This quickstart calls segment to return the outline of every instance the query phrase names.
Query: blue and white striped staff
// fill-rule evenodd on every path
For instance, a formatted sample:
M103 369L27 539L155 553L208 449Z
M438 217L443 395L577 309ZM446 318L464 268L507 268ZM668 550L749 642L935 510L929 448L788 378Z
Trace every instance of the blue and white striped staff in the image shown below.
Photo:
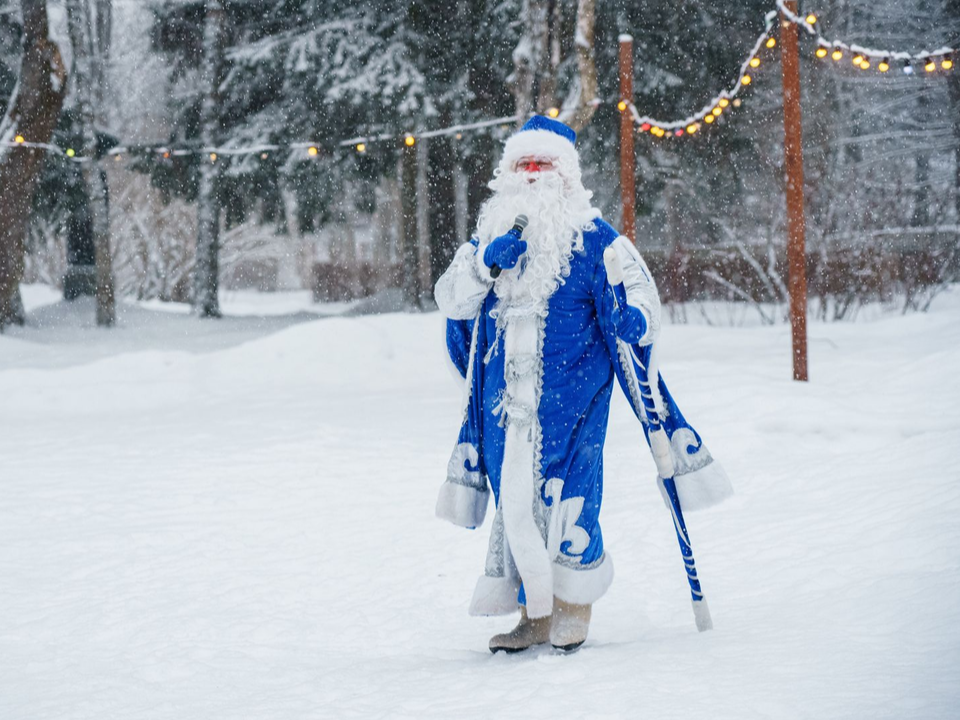
M641 360L641 350L639 345L633 344L629 346L637 378L644 411L648 424L648 436L651 451L667 496L691 591L693 612L698 630L702 632L713 628L711 616L698 577L689 536L684 519L674 477L675 471L668 437L656 408L646 365ZM622 265L614 247L607 247L603 255L608 281L612 287L617 305L624 308L628 304Z

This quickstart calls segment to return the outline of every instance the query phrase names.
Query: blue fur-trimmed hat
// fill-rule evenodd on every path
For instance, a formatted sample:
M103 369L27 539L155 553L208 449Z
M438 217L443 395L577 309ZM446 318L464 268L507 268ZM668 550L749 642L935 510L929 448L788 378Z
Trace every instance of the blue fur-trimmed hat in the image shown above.
M564 166L579 169L579 159L575 144L576 132L564 123L541 115L534 115L513 135L505 142L502 164L512 167L521 158L531 156L551 157L558 158Z

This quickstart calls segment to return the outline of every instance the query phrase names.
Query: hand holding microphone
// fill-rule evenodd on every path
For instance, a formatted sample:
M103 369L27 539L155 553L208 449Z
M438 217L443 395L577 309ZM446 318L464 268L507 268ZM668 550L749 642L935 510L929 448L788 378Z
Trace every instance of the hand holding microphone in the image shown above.
M527 243L521 239L523 231L528 224L528 218L521 214L516 217L514 225L507 233L493 240L484 251L483 261L490 269L491 278L497 279L503 269L511 269L517 265L520 257L527 249Z

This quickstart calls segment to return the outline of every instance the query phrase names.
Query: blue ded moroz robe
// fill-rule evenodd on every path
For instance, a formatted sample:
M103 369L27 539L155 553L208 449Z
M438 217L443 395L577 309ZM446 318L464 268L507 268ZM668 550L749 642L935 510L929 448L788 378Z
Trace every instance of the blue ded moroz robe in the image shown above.
M603 249L613 244L623 264L629 303L643 311L647 326L638 359L648 367L651 386L657 378L655 400L672 446L678 490L684 511L713 505L732 493L727 476L680 413L655 367L653 344L660 328L660 307L656 287L647 268L631 242L598 217L585 231L583 249L572 254L569 275L550 298L545 312L507 308L499 337L493 310L498 300L493 281L478 260L476 240L463 244L436 287L436 300L447 319L448 354L465 381L466 401L460 433L436 507L440 517L469 529L482 525L491 489L496 505L484 575L479 579L470 608L471 615L511 614L523 603L530 618L550 615L554 595L569 603L591 604L604 594L613 579L612 560L604 546L599 520L603 486L603 451L613 385L616 377L647 433L630 347L616 337L611 317L614 301L602 259Z

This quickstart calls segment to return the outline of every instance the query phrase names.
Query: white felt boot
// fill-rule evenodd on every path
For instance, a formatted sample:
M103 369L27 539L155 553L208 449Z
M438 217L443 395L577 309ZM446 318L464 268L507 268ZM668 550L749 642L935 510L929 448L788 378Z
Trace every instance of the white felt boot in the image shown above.
M519 652L535 645L546 643L550 639L551 625L551 616L533 619L528 618L525 607L521 605L521 616L519 624L510 632L496 635L490 640L489 645L491 652L495 653L501 650L508 653Z
M565 651L571 651L580 647L586 640L590 623L592 606L588 604L581 605L566 603L558 598L554 598L554 607L549 636L550 641L554 648Z

